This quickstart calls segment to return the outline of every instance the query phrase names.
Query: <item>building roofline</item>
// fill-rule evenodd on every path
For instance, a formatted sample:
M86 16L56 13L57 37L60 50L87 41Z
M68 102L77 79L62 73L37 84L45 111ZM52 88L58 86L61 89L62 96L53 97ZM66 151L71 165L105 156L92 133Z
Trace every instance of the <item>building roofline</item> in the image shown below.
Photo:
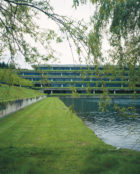
M33 67L37 66L35 67L92 67L96 65L91 65L81 64L83 65L79 64L42 64L38 65L32 65Z

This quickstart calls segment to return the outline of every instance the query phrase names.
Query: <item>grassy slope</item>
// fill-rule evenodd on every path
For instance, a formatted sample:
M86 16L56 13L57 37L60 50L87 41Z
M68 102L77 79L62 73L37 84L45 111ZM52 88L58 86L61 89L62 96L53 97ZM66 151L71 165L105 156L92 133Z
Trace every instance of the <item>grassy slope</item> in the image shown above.
M17 99L30 98L38 96L44 95L44 94L36 90L33 90L21 87L16 87L14 86L10 87L7 85L3 85L1 86L0 87L0 101L3 100L1 101L6 100L13 100Z
M137 152L129 150L115 150L115 148L102 142L101 140L96 137L92 131L85 126L83 122L62 103L59 99L55 98L46 98L20 111L1 119L0 120L0 174L101 174L140 174L140 152Z

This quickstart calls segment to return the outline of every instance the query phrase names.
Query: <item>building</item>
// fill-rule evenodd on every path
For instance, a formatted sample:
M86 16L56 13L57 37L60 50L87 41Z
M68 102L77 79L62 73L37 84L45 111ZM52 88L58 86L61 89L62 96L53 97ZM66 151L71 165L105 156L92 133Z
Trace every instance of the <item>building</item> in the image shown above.
M137 75L136 73L136 78L132 84L132 82L128 68L126 68L120 69L113 66L106 66L98 67L87 65L40 65L38 66L34 66L34 70L21 70L19 74L23 78L33 81L34 85L34 89L42 90L44 92L48 94L69 94L73 93L86 94L99 94L104 92L102 91L106 91L110 94L127 94L140 93L140 82L138 82L139 72L138 68L136 69Z

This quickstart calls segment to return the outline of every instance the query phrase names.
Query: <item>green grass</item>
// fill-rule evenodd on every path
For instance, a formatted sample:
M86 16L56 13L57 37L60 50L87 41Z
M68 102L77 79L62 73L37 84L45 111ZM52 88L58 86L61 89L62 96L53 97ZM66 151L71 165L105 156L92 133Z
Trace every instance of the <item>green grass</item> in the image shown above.
M29 98L37 97L43 95L44 95L44 94L36 90L28 89L29 88L17 87L13 86L9 87L8 85L1 85L0 88L0 101L10 101L18 99Z
M117 150L113 147L104 143L99 139L95 135L90 129L86 127L84 123L67 107L57 98L46 98L20 111L10 115L4 118L0 119L0 174L140 174L140 152L129 150Z

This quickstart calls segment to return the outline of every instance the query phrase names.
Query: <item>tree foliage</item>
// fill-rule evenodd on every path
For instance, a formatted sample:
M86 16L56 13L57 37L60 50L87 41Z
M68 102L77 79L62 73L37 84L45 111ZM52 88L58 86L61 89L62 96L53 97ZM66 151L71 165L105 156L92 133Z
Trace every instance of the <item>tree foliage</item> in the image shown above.
M21 53L25 58L26 62L35 62L39 59L44 60L48 60L55 57L55 51L50 45L51 40L55 40L58 43L63 41L53 30L42 31L35 21L35 17L37 17L41 13L45 14L46 16L57 24L61 32L64 33L69 42L70 47L72 41L76 46L80 56L81 48L82 46L85 51L87 48L87 38L85 34L87 27L80 21L76 23L71 19L65 16L60 16L58 13L57 15L51 5L51 1L45 0L4 0L0 2L0 52L1 56L6 52L10 52L11 57L12 61L13 61L17 54L17 53ZM47 54L43 54L39 52L39 50L35 44L31 45L28 40L34 40L34 43L38 42L47 50ZM29 38L27 41L27 36Z
M89 44L91 53L93 54L96 62L100 61L103 56L101 51L102 45L103 31L107 31L109 35L109 42L112 47L111 56L112 63L115 63L121 65L130 67L134 66L139 65L140 61L140 7L140 1L138 0L91 0L91 1L95 6L96 8L95 13L92 19L92 21L94 25L94 27L92 31L89 36Z
M120 1L112 0L90 0L95 5L96 9L93 17L91 21L94 27L87 38L86 32L88 27L80 21L76 22L69 18L65 16L61 16L55 13L55 11L51 5L51 1L45 0L4 0L0 2L0 53L1 55L9 50L12 59L20 52L25 57L26 61L31 62L36 62L38 58L44 60L48 60L55 57L55 51L50 45L51 40L55 40L57 43L62 42L62 38L56 34L53 30L41 31L39 26L35 23L34 17L41 13L42 13L55 22L58 26L61 32L65 34L71 48L73 43L75 44L79 57L83 56L85 51L87 58L91 52L94 57L94 61L88 61L93 63L98 65L98 62L104 61L102 51L102 45L103 31L106 30L109 34L109 42L112 47L112 51L110 53L110 59L112 63L130 66L131 68L139 64L140 59L139 54L140 56L140 34L139 30L140 26L140 4L139 0L118 0ZM40 53L38 49L35 45L31 46L28 42L26 38L28 36L36 42L40 42L48 52L44 55ZM76 9L80 3L86 4L86 0L73 0L73 5Z
M19 77L15 71L16 70L10 69L0 69L0 83L6 84L10 86L8 87L16 85L17 86L32 87L33 85L34 84L30 81Z

